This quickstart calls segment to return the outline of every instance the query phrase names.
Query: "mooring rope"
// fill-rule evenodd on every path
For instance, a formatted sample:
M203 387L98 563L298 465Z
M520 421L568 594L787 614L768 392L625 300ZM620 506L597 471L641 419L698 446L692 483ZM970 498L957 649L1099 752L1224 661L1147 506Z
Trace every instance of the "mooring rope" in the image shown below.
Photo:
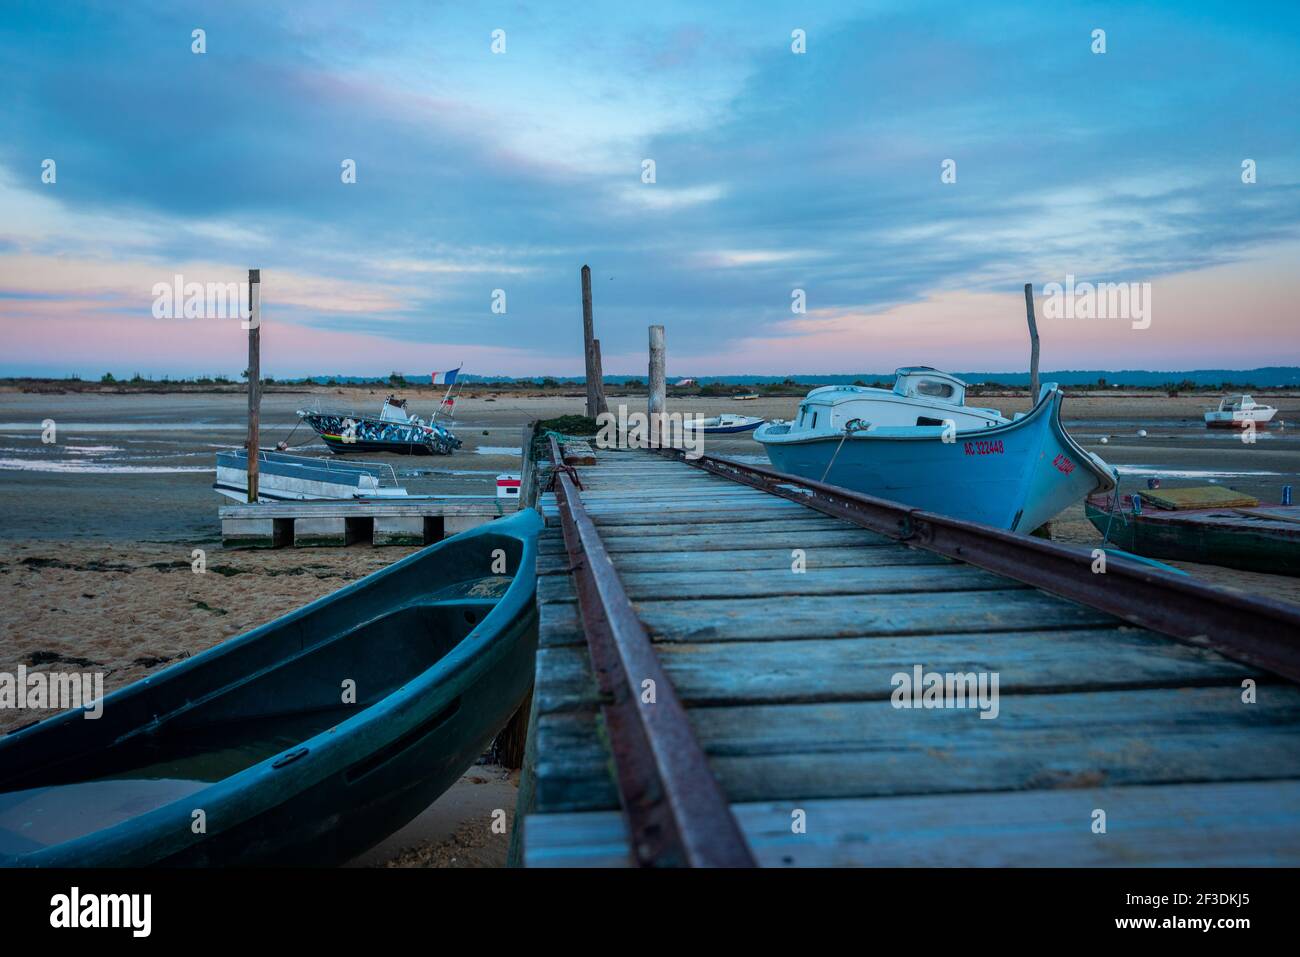
M844 433L821 478L821 482L825 483L831 469L844 443L850 434L862 431L867 431L870 427L870 423L865 423L859 418L855 418L848 421L844 427Z

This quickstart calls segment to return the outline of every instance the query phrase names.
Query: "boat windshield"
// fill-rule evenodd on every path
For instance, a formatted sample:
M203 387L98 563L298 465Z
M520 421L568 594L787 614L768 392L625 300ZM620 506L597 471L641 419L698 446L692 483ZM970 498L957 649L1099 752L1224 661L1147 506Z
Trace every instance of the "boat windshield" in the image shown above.
M932 380L918 380L916 387L917 394L924 396L947 399L952 397L955 393L954 387L948 383Z

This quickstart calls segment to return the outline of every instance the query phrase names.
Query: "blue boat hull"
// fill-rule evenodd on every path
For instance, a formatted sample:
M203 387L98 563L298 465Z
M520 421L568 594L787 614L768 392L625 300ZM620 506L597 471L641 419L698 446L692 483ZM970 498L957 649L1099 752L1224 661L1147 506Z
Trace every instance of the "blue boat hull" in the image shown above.
M1006 425L950 435L951 441L944 441L943 427L914 427L856 432L788 433L788 426L768 425L755 433L776 469L922 509L1011 531L1030 532L1091 493L1114 488L1114 478L1101 460L1086 452L1066 433L1060 422L1061 392L1049 385L1031 413Z
M537 515L530 510L448 539L290 614L109 695L97 721L69 711L0 740L0 864L11 866L86 866L334 864L348 860L409 822L471 766L523 701L532 680L537 631L534 606ZM507 575L487 575L499 548L506 554ZM350 681L355 699L343 700Z

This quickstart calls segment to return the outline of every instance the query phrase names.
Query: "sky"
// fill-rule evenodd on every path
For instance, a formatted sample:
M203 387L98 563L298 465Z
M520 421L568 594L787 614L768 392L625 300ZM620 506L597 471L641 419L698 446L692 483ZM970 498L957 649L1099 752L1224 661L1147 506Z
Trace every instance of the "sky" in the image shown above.
M420 373L456 367L482 375L582 374L580 266L591 264L596 325L607 374L645 374L647 325L665 325L669 375L881 372L902 364L1017 372L1028 365L1023 283L1035 285L1043 368L1249 368L1300 362L1300 3L766 2L547 3L92 3L4 0L0 24L0 375L238 375L246 363L246 335L236 317L156 317L157 283L235 283L260 268L264 375ZM1045 287L1068 279L1145 290L1150 320L1050 316Z

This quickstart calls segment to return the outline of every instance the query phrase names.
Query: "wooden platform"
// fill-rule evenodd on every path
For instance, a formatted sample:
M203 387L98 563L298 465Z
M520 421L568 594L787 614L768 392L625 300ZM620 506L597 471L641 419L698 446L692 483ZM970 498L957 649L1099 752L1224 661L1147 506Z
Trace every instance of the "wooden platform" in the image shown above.
M488 496L459 498L395 500L391 499L365 499L353 501L310 501L228 505L219 508L224 547L271 548L290 546L342 546L368 541L375 545L428 545L518 510L518 500Z
M1103 613L961 563L897 543L811 509L650 453L599 451L596 466L580 469L583 501L673 684L755 857L763 865L1295 865L1300 862L1300 689L1209 651L1134 627ZM540 639L529 751L521 788L522 862L529 866L611 866L630 862L590 660L552 496L543 496L544 530L538 567ZM983 719L975 708L898 709L891 699L898 676L919 666L929 673L998 673L997 716ZM1257 703L1243 703L1243 680L1257 680ZM791 570L801 551L806 571Z

